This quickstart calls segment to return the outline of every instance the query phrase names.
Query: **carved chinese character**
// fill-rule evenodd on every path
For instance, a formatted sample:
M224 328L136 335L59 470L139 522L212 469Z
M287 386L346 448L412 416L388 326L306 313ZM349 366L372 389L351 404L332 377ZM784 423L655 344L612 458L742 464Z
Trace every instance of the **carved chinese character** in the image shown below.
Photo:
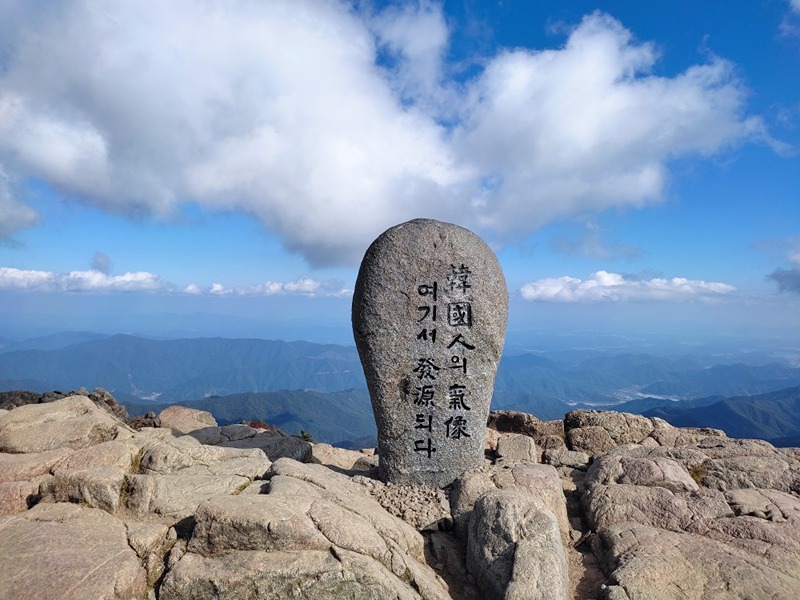
M453 339L450 344L446 345L448 349L452 348L457 343L469 350L474 350L475 346L470 344L465 340L461 334L457 334Z
M447 275L448 284L452 292L458 290L465 293L468 288L472 287L469 281L470 270L463 263L458 267L451 264L451 273Z
M413 400L413 404L420 406L434 406L434 387L431 385L424 385L415 388L416 394Z
M453 439L459 439L462 437L471 437L469 433L467 433L467 421L462 415L456 415L445 421L446 429L446 437Z
M417 360L417 367L412 370L416 373L419 380L426 379L435 380L436 374L440 369L440 367L436 366L431 358L421 358Z
M448 396L448 405L450 409L459 410L472 410L465 402L465 394L466 386L458 384L454 384L449 387Z
M448 303L448 324L452 326L463 326L472 327L471 303L467 302Z

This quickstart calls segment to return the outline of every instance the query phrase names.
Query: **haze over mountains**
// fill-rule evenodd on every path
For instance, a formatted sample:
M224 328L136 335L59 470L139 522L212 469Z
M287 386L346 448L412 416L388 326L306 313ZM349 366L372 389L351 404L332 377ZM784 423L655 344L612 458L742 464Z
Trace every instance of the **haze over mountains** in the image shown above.
M34 340L5 344L0 350L0 390L44 390L104 387L136 414L176 402L211 411L220 422L236 422L242 419L265 419L293 433L305 429L319 441L353 444L366 442L376 434L361 366L354 346L254 339L205 338L170 340L156 340L126 335L107 336L93 333L64 333ZM508 354L502 358L497 377L492 408L521 410L545 419L559 419L572 408L604 407L662 417L676 425L718 427L735 437L757 437L782 445L800 444L800 367L780 358L752 358L751 364L693 356L667 357L641 353L568 350L559 352Z

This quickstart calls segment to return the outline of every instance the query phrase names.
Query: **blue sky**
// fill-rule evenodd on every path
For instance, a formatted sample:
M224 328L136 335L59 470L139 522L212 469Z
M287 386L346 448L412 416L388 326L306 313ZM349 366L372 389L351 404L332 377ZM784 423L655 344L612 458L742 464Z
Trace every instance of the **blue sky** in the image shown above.
M382 2L288 1L211 3L194 0L154 3L76 0L45 4L0 0L0 333L0 337L24 337L68 328L170 335L246 335L346 341L353 284L360 258L371 240L392 225L414 217L436 218L472 228L496 250L508 280L512 332L593 330L607 334L730 335L786 342L800 340L800 1L760 0L744 3L664 1L639 2L525 1Z

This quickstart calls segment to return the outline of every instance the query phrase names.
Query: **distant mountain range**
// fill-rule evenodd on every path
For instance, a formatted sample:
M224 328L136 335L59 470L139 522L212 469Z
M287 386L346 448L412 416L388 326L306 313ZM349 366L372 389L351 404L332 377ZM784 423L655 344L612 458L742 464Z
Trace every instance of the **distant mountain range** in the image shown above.
M103 387L137 414L177 402L211 411L221 423L262 418L294 433L303 428L321 441L341 442L374 436L375 429L363 374L356 350L351 346L253 339L206 338L171 340L155 340L126 335L104 336L85 332L61 334L7 345L0 350L0 390L25 389L35 391ZM800 369L779 361L763 364L710 364L695 358L668 358L639 353L572 353L560 355L522 354L503 357L498 371L492 408L528 411L543 419L558 419L574 408L602 407L662 417L675 424L717 427L736 437L756 437L789 445L800 432Z
M200 400L180 402L185 406L211 412L219 424L237 423L243 420L260 420L280 428L287 433L298 434L301 430L311 434L315 441L330 443L339 447L361 448L374 446L377 433L369 397L366 388L333 392L321 392L300 390L236 394L225 396L214 396ZM150 411L160 411L169 404L137 404L128 402L126 407L130 415L140 415Z
M327 392L363 387L365 383L356 349L342 346L254 339L208 339L152 340L125 335L113 336L81 342L50 350L14 350L0 354L0 389L31 389L35 391L81 387L103 387L125 402L147 400L170 403L201 399L215 395L295 389L304 389Z
M800 386L751 396L726 398L713 397L687 403L681 402L652 408L642 413L648 416L660 417L677 426L702 426L723 429L729 437L765 439L778 446L800 446Z

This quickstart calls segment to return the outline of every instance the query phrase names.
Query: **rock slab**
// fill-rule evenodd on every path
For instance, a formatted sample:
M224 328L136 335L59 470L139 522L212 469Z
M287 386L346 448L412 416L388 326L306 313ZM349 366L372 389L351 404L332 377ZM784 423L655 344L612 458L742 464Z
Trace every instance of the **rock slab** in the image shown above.
M508 293L503 273L492 250L475 234L459 226L426 219L417 219L390 228L374 241L363 258L354 293L352 319L356 344L366 376L378 430L379 473L383 480L396 483L425 483L443 488L464 472L482 464L486 423L498 361L502 352L507 321Z

